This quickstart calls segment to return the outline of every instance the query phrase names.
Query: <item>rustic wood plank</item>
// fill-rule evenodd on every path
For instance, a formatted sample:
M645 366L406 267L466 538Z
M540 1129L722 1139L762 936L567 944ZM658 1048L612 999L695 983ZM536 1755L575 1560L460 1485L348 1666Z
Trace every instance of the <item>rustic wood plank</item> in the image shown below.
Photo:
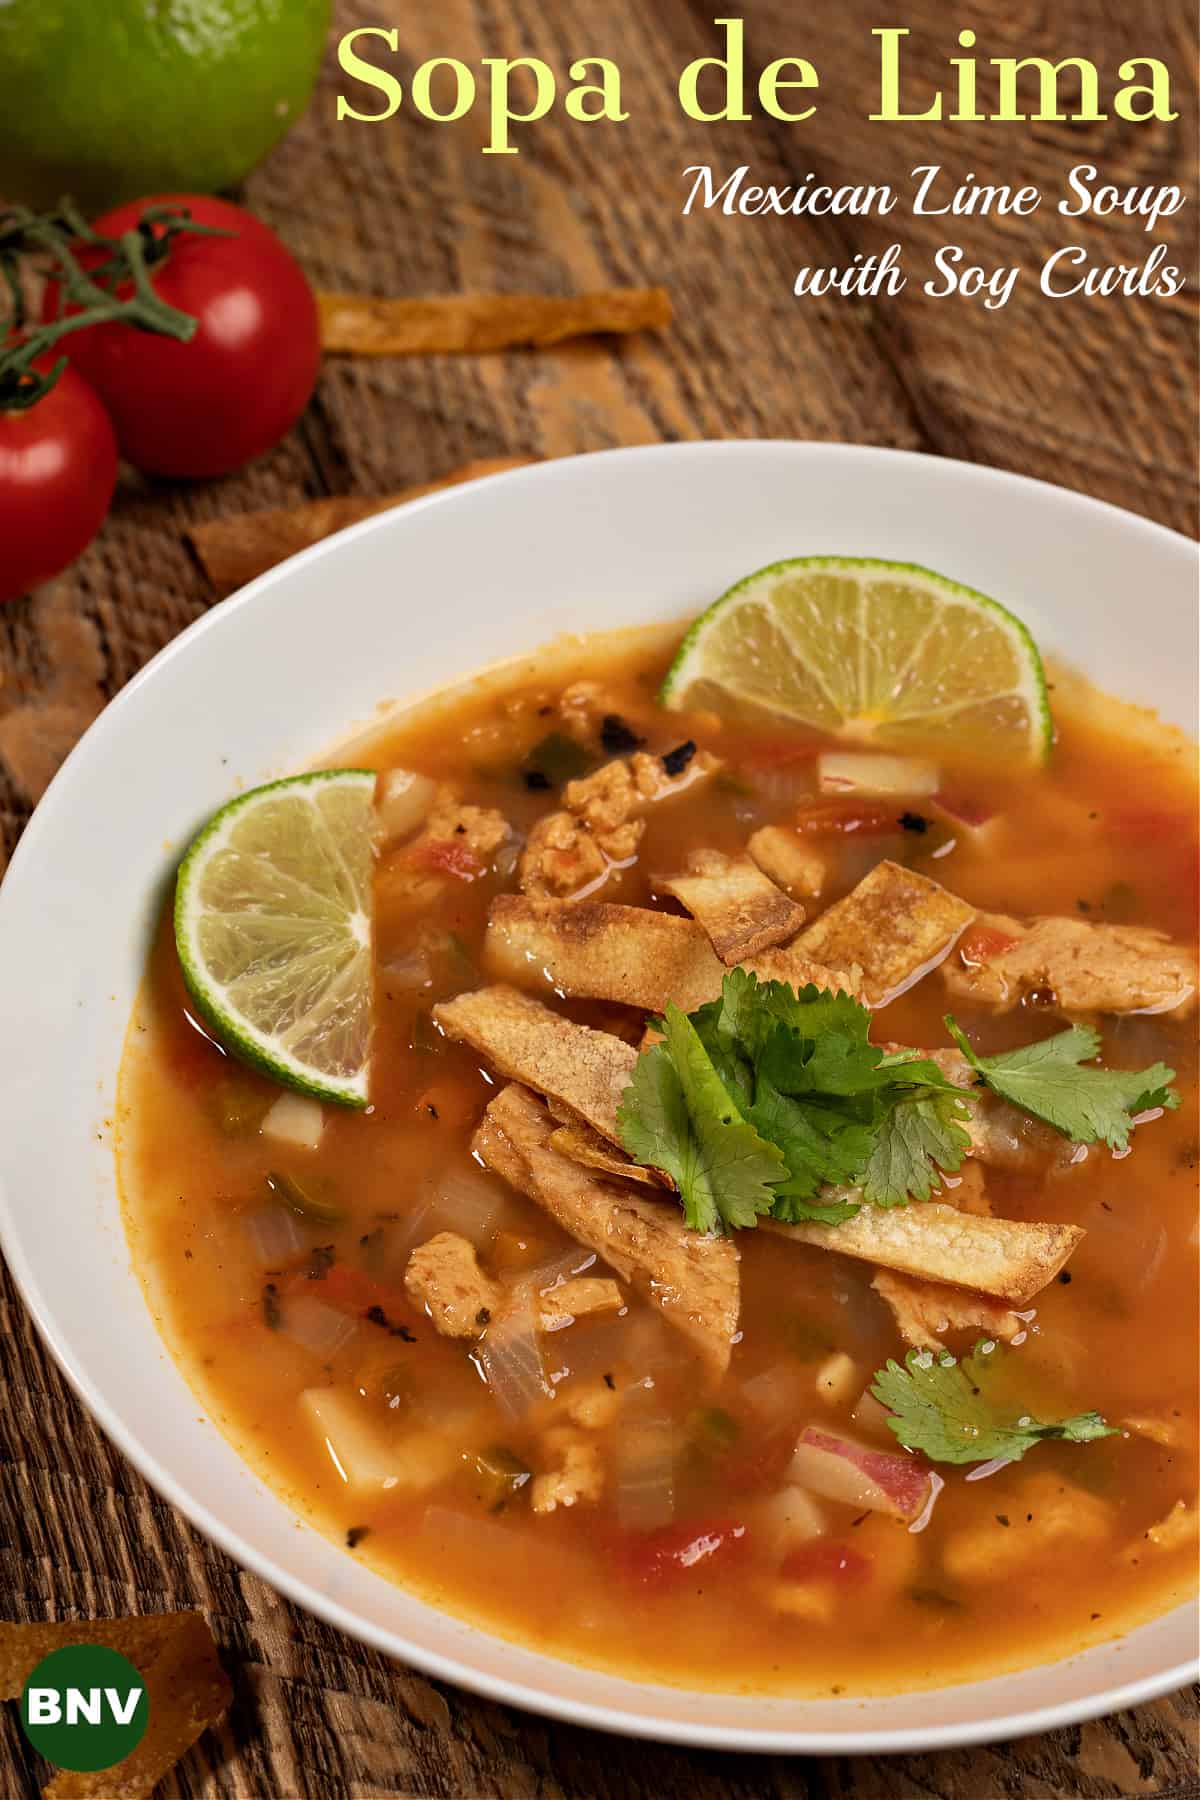
M625 70L630 122L586 129L549 119L522 135L519 157L481 157L477 125L335 125L331 66L309 115L248 185L249 202L283 233L321 287L403 294L480 289L567 293L586 287L666 282L678 317L666 336L483 357L328 362L307 416L286 442L249 469L220 482L167 488L126 474L103 536L55 588L0 610L0 869L54 768L104 700L216 597L183 542L188 526L231 513L342 493L379 495L423 482L474 458L559 455L622 444L711 436L796 436L921 448L1041 475L1194 531L1197 445L1195 301L1044 301L1026 284L995 314L909 291L893 300L792 299L795 270L881 251L896 237L922 276L938 243L957 241L979 262L1037 262L1053 244L1078 241L1111 261L1140 262L1150 241L1137 225L1062 220L1050 209L1024 220L679 218L686 165L751 166L756 181L902 181L929 160L984 181L1037 180L1056 196L1071 164L1093 160L1115 181L1187 181L1196 107L1175 127L870 127L875 25L893 21L861 0L804 12L781 0L745 7L750 63L793 52L822 70L821 109L806 125L694 126L673 103L673 73L716 43L709 0L613 0L600 17L582 0L449 0L421 9L390 0L338 0L338 26L397 23L404 73L432 54L614 55ZM235 1683L236 1702L221 1732L207 1735L161 1792L171 1800L372 1800L413 1795L519 1800L987 1800L1000 1795L1195 1799L1198 1773L1196 1699L1180 1694L1115 1718L1007 1746L924 1757L761 1761L629 1743L531 1719L424 1679L301 1614L199 1537L103 1440L52 1367L6 1277L0 1285L0 1610L12 1617L74 1617L198 1605L209 1613ZM958 27L974 26L980 54L1087 53L1103 65L1151 48L1182 72L1193 56L1194 10L1182 0L1146 0L1132 44L1119 0L1064 0L1057 8L967 0L950 18L936 0L914 0L904 14L914 88L941 77ZM41 1773L8 1708L0 1710L0 1795L26 1800ZM1195 205L1170 224L1175 261L1194 261Z

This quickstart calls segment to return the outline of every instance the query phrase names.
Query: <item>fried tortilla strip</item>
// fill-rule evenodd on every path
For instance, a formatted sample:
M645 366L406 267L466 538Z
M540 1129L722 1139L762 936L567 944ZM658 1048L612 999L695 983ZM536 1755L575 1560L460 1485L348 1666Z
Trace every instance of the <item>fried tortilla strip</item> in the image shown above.
M975 909L929 878L884 859L845 898L831 906L796 942L795 948L827 964L844 967L856 962L862 966L867 1004L878 1007L906 990L945 958L975 915Z
M505 978L528 985L537 981L570 996L606 999L657 1013L671 1001L687 1012L719 996L726 971L697 922L643 908L588 901L569 903L500 895L491 906L485 946L488 967ZM762 978L857 992L857 972L824 968L794 944L747 959L744 965Z
M556 1127L546 1107L524 1088L511 1083L491 1101L471 1146L484 1163L547 1212L567 1234L594 1251L681 1332L716 1375L727 1370L741 1301L737 1251L730 1238L707 1237L687 1229L678 1204L665 1196L659 1200L591 1174L555 1151L550 1143Z
M601 1135L580 1121L558 1126L549 1142L555 1151L582 1165L608 1175L652 1186L671 1187L671 1182L663 1172L641 1166L618 1154Z
M661 287L602 290L571 296L530 294L452 295L418 298L390 298L318 292L322 347L326 352L392 356L412 354L490 352L520 347L545 347L576 337L660 329L670 325L674 313L668 291Z
M148 1720L146 1732L135 1750L116 1767L94 1772L62 1772L43 1790L47 1800L146 1800L163 1777L182 1758L205 1729L223 1716L232 1698L232 1687L220 1663L208 1623L200 1613L191 1611L111 1620L23 1624L0 1623L0 1698L17 1699L32 1669L53 1650L75 1643L99 1644L118 1651L134 1664L146 1682Z
M433 492L529 464L534 459L517 456L473 460L432 481L381 496L335 495L287 508L270 508L221 516L190 526L185 534L205 572L222 598L278 563L347 526Z
M796 936L804 922L805 912L748 858L730 858L716 851L704 850L691 853L687 874L656 879L655 886L675 896L704 929L721 961L731 966Z
M924 1280L935 1281L996 1296L1022 1307L1056 1275L1085 1234L1080 1227L1055 1223L1030 1223L969 1214L932 1200L886 1209L864 1204L856 1216L841 1224L786 1224L768 1219L760 1219L758 1228Z
M433 1019L451 1038L471 1045L502 1075L562 1103L603 1137L620 1146L616 1117L619 1098L630 1079L639 1053L619 1038L561 1018L537 1000L506 986L492 986L458 996L433 1007Z
M1025 1329L1027 1320L1001 1302L984 1295L942 1283L915 1280L890 1270L879 1270L871 1284L892 1310L900 1336L913 1348L945 1349L942 1334L967 1329L994 1339L1010 1342Z

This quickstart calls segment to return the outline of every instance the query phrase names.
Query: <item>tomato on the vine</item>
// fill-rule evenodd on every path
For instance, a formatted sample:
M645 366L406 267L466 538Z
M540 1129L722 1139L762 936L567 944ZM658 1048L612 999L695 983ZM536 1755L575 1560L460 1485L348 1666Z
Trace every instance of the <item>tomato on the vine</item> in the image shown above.
M0 400L0 601L10 600L58 574L81 553L99 529L107 513L117 478L118 454L113 428L105 408L84 378L68 367L45 396L28 408L5 410ZM33 365L43 371L57 360L52 354Z
M316 300L299 264L270 229L243 208L206 195L170 195L141 200L117 208L93 222L95 231L112 240L137 227L147 207L184 207L195 223L229 235L182 234L173 238L162 261L154 258L163 227L152 223L143 227L151 284L161 300L198 320L190 342L148 333L116 320L84 328L60 340L62 352L93 385L113 419L122 453L144 471L170 476L209 477L225 474L270 449L296 422L315 386L321 356ZM81 266L94 270L108 252L82 244L75 251ZM60 294L52 282L46 293L43 317L57 317ZM129 281L116 289L121 298L134 291Z

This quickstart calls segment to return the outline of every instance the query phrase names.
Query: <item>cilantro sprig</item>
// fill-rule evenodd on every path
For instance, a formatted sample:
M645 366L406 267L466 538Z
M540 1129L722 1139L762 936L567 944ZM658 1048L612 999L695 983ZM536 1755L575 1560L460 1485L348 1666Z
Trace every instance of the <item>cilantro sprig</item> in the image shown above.
M970 1142L960 1122L968 1113L961 1094L930 1060L908 1051L888 1056L868 1039L871 1014L850 996L809 986L799 991L735 967L724 979L721 998L686 1015L671 1005L658 1023L664 1038L640 1058L617 1113L622 1145L637 1161L665 1169L677 1183L688 1224L702 1232L750 1226L763 1214L785 1221L841 1222L857 1213L860 1201L885 1206L928 1195L940 1186L939 1170L956 1171ZM844 1198L837 1190L862 1190Z
M892 1359L876 1374L870 1392L889 1412L888 1425L902 1445L924 1453L932 1461L954 1464L1020 1459L1040 1442L1052 1439L1083 1443L1121 1433L1094 1411L1053 1422L1040 1422L1028 1414L999 1408L984 1393L989 1358L996 1354L996 1344L984 1339L960 1362L945 1352L910 1350L902 1367Z
M944 1023L979 1078L992 1092L1055 1128L1072 1141L1087 1144L1101 1142L1116 1151L1125 1151L1135 1115L1155 1108L1174 1109L1180 1104L1179 1093L1170 1087L1176 1071L1159 1062L1139 1072L1082 1066L1097 1057L1101 1043L1098 1031L1079 1023L1045 1040L988 1057L978 1057L955 1020L948 1014Z
M850 995L807 986L799 991L735 967L724 978L721 997L688 1014L671 1005L657 1023L663 1039L640 1057L619 1105L617 1121L623 1147L637 1162L665 1170L677 1184L688 1225L703 1233L751 1227L764 1215L786 1222L842 1223L866 1204L887 1207L930 1198L960 1165L971 1142L962 1122L970 1116L962 1087L951 1082L933 1061L912 1050L885 1053L869 1041L870 1012ZM1138 1073L1087 1066L1101 1048L1098 1032L1079 1024L1042 1042L989 1057L978 1057L952 1017L945 1021L980 1084L1076 1141L1125 1150L1136 1113L1179 1105L1171 1070L1159 1062Z

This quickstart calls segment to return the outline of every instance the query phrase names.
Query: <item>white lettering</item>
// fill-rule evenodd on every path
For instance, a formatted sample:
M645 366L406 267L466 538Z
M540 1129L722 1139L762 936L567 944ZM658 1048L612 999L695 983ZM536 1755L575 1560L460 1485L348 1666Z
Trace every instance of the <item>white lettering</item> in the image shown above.
M96 1688L89 1689L86 1694L81 1690L69 1687L66 1692L66 1724L73 1725L83 1722L94 1725L100 1724L102 1720L102 1707L103 1697L100 1689Z
M104 1691L112 1717L117 1724L124 1726L131 1723L139 1703L145 1690L137 1688L130 1689L126 1694L123 1703L117 1691L107 1687Z
M62 1718L61 1703L57 1690L49 1688L29 1688L27 1698L28 1720L29 1724L59 1724Z

